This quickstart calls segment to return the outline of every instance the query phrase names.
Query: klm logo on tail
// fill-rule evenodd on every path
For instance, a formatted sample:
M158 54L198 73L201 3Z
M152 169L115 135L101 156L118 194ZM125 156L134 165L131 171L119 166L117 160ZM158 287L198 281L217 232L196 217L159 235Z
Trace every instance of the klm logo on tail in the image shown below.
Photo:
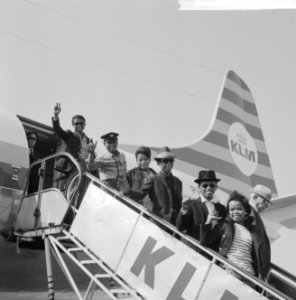
M255 171L257 167L258 163L258 156L256 146L250 134L246 130L240 123L234 122L229 128L228 134L228 138L229 148L233 159L240 171L244 174L248 176L252 175Z

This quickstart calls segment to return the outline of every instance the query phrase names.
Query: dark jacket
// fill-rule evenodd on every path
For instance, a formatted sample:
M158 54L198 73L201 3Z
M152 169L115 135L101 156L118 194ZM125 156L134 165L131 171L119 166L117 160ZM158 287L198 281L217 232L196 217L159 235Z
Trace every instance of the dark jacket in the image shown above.
M32 149L29 149L30 153L29 151L29 156L30 164L31 164L36 161L40 158L40 154L34 149L30 150Z
M62 151L68 152L72 155L77 159L79 158L79 154L81 147L81 143L79 137L76 136L72 131L68 130L66 131L61 128L59 121L59 119L56 120L52 118L53 129L58 136L63 142L59 150ZM87 141L89 144L89 140L87 136Z
M183 215L180 211L177 218L177 226L178 230L182 231L186 231L187 234L192 237L199 241L200 239L200 233L202 225L206 222L208 215L208 210L205 204L201 201L201 197L197 199L193 199L188 202L188 209L187 214ZM223 221L227 214L225 206L220 203L213 203L216 211Z
M256 254L258 261L259 271L260 276L261 274L262 280L266 278L270 269L271 261L271 251L270 242L266 232L264 224L261 217L257 211L252 207L251 215L253 218L253 222L250 229L253 238L255 249Z
M139 167L135 167L127 172L126 176L127 180L130 190L140 193L141 193L141 189L144 183L144 179L145 179L143 172L143 170ZM150 173L154 175L157 173L151 168L149 168L149 171L152 172ZM141 200L143 199L138 199L137 195L134 200L141 203L142 205ZM149 178L146 179L149 180Z
M173 186L174 192L173 196L162 173L158 173L145 182L141 187L140 192L130 191L127 195L133 199L142 199L148 194L151 200L152 204L152 212L162 218L166 219L172 224L176 226L176 218L179 211L181 207L182 201L182 182L176 177L172 175Z
M234 223L231 218L227 215L223 223L219 223L212 228L211 224L204 225L202 229L201 234L200 241L202 245L207 246L218 252L223 256L226 257L234 238L235 230ZM251 215L245 223L246 228L250 231L253 241L253 249L251 254L253 262L254 269L257 276L264 280L268 273L270 266L270 251L266 251L267 247L266 242L269 246L269 242L264 239L260 241L259 238L259 234L260 230L254 225L254 219Z

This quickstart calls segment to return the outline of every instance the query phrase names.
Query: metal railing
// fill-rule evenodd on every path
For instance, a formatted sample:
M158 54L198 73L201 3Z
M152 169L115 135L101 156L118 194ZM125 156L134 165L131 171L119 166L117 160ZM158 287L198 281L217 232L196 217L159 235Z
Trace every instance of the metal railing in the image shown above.
M111 188L97 178L87 172L85 175L90 179L92 183L99 187L119 201L123 203L143 217L151 220L156 224L162 229L169 233L180 241L185 243L188 246L192 248L197 248L199 253L211 260L211 264L207 273L203 281L206 281L210 270L213 265L222 265L228 268L233 270L237 273L242 276L243 279L254 284L256 287L256 289L261 289L263 295L270 295L274 297L279 300L293 300L291 298L280 291L269 285L267 283L256 277L251 275L238 267L220 255L216 252L206 247L201 245L198 241L177 230L177 228L166 221L151 213L142 206L131 199L126 197L122 197L119 192ZM202 285L199 292L199 294L202 289ZM137 227L137 223L133 226Z

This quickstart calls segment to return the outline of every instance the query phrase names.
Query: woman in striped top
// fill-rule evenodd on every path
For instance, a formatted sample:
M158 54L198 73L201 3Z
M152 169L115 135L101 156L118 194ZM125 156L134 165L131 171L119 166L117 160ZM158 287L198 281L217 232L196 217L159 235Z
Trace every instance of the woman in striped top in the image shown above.
M260 263L258 253L253 249L257 249L256 245L259 241L253 238L253 234L256 230L253 224L253 218L250 216L251 208L246 197L236 191L233 191L230 196L227 205L227 212L228 214L224 222L215 224L213 221L218 219L217 217L209 215L206 225L203 226L201 234L201 243L217 251L241 269L255 276L260 277L258 265ZM229 271L238 278L243 279L237 273Z

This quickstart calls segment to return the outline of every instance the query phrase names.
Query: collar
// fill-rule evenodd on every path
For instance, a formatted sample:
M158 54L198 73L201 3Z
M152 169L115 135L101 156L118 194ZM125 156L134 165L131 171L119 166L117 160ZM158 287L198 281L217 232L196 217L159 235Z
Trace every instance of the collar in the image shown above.
M83 132L78 132L74 131L73 134L77 137L81 139L86 138L86 134Z
M208 200L201 194L200 193L200 198L202 203L207 202L205 201L209 201L209 200ZM211 204L212 203L218 203L219 201L215 195L214 196L212 200L210 200Z
M173 176L173 174L171 173L168 174L162 171L160 171L159 174L161 176L164 178L172 178Z
M144 172L146 172L150 171L150 168L149 167L145 169L144 169L139 166L137 166L138 169Z
M249 201L250 206L257 212L259 213L255 203L253 201Z

